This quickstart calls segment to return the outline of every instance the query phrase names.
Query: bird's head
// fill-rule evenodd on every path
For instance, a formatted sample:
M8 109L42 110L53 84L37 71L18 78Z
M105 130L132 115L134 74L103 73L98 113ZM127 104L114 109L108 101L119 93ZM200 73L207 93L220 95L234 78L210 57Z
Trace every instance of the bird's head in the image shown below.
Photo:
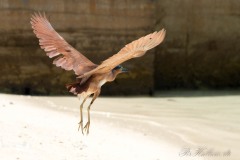
M128 69L124 68L120 65L117 66L111 71L121 73L128 72Z

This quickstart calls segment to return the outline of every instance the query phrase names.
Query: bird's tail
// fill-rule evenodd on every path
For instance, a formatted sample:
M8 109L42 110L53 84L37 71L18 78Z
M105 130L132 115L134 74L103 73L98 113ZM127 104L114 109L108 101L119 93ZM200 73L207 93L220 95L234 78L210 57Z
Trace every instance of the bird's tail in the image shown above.
M74 83L70 83L65 85L69 92L73 93L74 95L81 94L84 90L85 92L85 88L84 85L81 85L80 82L72 82Z
M80 82L73 82L75 83L70 83L65 85L68 91L76 95L77 93L78 88L77 90L79 83Z
M80 94L85 91L87 91L89 84L88 82L87 82L90 77L88 76L89 77L81 78L77 78L77 81L72 83L66 84L66 89L67 87L68 91L76 95L79 94Z

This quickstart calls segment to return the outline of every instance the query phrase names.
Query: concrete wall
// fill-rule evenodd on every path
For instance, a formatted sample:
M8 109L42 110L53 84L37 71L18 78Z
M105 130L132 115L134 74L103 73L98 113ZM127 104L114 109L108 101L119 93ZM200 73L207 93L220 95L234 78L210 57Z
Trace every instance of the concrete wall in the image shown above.
M67 72L54 66L51 61L40 48L31 28L29 21L32 13L36 11L45 11L55 29L73 46L94 62L99 63L106 58L117 52L126 44L134 40L155 30L159 30L164 27L167 31L167 36L163 44L153 50L143 57L126 62L123 65L132 71L128 74L119 76L116 83L110 83L104 86L102 90L103 94L148 94L155 90L161 89L184 88L236 88L240 86L240 46L238 43L240 36L240 3L236 0L227 1L223 0L214 1L204 0L192 1L194 0L174 0L170 1L164 0L85 0L81 1L71 0L54 0L50 1L44 0L19 0L15 1L11 0L1 0L0 3L0 61L1 59L0 68L0 91L10 93L43 94L67 94L63 84L76 80L73 72Z
M38 41L33 33L29 22L31 15L34 11L45 11L55 29L73 46L97 64L119 51L126 44L140 37L153 31L154 27L154 13L155 3L147 0L141 0L136 3L132 1L112 0L97 1L93 0L84 1L68 0L45 0L41 1L35 0L24 0L20 1L0 0L0 32L1 36L0 43L1 75L0 79L1 91L13 93L40 94L68 94L65 88L65 84L76 80L73 72L67 72L59 68L55 67L38 45ZM117 83L107 84L102 90L103 94L149 94L153 89L154 75L153 77L154 69L153 64L154 58L153 51L144 57L122 64L131 70L131 73L119 76Z
M157 89L182 88L194 88L199 89L212 88L216 89L225 88L236 88L240 86L240 47L239 43L240 37L240 4L238 0L227 1L223 0L212 1L206 0L199 0L195 1L191 0L174 0L170 1L158 0L157 5L156 17L159 23L155 26L160 29L163 25L167 30L167 37L165 43L157 49L155 61L155 83Z

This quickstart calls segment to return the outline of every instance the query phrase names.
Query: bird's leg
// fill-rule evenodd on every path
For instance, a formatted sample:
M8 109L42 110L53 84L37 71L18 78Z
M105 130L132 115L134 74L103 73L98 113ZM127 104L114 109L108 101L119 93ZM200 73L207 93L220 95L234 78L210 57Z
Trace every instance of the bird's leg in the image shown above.
M78 125L79 123L78 132L81 127L82 134L84 134L83 131L83 116L82 111L84 102L87 100L88 96L85 98L84 99L81 105L80 106L80 123L79 121Z
M90 120L90 110L91 106L95 100L99 95L100 94L100 90L96 91L98 92L95 92L91 102L90 103L87 109L88 113L88 121L84 127L85 132L88 134L89 134Z
M90 109L92 103L93 103L91 100L91 102L87 109L88 113L88 121L84 127L85 132L88 134L89 133L90 119Z

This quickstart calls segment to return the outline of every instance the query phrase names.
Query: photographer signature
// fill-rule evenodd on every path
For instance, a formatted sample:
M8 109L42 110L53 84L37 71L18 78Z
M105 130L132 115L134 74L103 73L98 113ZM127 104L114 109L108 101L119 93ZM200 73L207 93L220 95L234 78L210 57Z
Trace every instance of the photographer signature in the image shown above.
M179 153L179 156L182 157L186 156L193 157L198 157L196 156L203 157L229 157L231 154L231 150L227 149L229 150L222 151L218 151L212 148L201 147L193 148L188 147L184 147L184 149L183 147Z

